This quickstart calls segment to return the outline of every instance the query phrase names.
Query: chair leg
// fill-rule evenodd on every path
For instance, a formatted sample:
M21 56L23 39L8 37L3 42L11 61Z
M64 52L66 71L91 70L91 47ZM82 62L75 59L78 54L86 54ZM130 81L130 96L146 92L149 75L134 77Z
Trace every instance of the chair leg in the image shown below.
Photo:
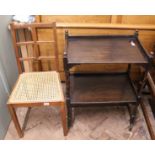
M67 114L68 118L67 116L68 123L67 121L68 125L68 129L69 128L72 126L72 107L70 105L70 100L66 100L67 106Z
M61 106L61 115L63 130L64 136L67 136L68 131L67 118L67 113L65 103Z
M137 108L138 110L138 104L134 105L133 104L133 107L131 107L130 120L129 132L130 131L131 131L133 127L136 120Z
M28 120L31 109L31 107L28 107L28 108L25 118L22 128L22 131L24 131L26 127Z
M21 139L24 135L20 126L16 113L15 108L14 109L13 105L8 105L9 110L13 121L16 128L18 134Z

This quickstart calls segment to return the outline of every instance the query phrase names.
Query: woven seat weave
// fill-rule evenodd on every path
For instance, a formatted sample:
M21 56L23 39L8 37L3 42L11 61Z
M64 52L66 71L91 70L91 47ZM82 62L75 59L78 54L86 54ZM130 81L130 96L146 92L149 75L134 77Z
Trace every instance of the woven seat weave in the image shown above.
M55 71L50 71L52 72L38 72L28 73L24 73L20 75L16 85L11 95L8 103L29 103L48 102L59 102L64 101L64 99L61 85L59 75L60 74Z

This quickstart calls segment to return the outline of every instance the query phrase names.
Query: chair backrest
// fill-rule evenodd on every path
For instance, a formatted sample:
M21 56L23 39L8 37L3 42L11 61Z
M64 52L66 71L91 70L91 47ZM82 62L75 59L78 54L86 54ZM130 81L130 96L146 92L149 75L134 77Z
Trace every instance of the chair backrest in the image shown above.
M58 71L59 70L58 55L57 41L56 24L55 22L51 23L46 23L48 24L42 23L30 23L32 24L14 23L14 22L10 24L11 29L11 33L13 41L13 43L15 51L16 59L18 67L19 73L26 71L26 69L25 68L31 64L31 69L28 71L41 71L43 70L42 63L43 61L47 61L49 63L51 60L54 64L55 68L54 70ZM50 32L51 34L48 33L48 37L50 35L52 39L48 40L39 40L38 37L38 30L46 30L42 32L46 32L47 28L49 30L50 28ZM46 51L46 55L42 55L40 51L40 46L43 45L47 45L51 44L52 46L53 51L50 51L53 55L49 55L49 50L47 53ZM28 35L25 33L29 33L29 38L25 36ZM21 37L23 38L25 39L21 39ZM23 37L21 36L22 34L23 36Z

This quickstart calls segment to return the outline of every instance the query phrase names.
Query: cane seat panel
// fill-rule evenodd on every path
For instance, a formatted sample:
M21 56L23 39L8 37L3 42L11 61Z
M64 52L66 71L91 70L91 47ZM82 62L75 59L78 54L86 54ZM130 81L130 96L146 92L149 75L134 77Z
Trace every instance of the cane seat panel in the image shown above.
M55 71L50 71L52 72L38 72L28 73L24 73L20 75L15 87L12 92L9 101L9 103L26 103L51 102L63 102L64 100L59 74L59 73Z

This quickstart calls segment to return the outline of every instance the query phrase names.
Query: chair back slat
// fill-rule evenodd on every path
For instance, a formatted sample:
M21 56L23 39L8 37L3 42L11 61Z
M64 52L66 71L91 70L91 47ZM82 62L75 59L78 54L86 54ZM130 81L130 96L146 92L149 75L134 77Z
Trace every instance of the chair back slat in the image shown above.
M25 62L33 64L34 69L33 67L32 71L36 70L35 67L36 62L38 66L38 70L41 71L43 70L42 62L46 60L49 63L50 60L55 63L55 70L58 71L59 69L58 55L57 40L56 23L54 22L52 23L46 23L48 24L42 23L23 24L19 23L12 23L10 24L11 28L11 33L14 47L15 51L16 59L18 67L19 73L21 73L25 71L24 64ZM40 30L41 29L45 29L43 30L50 29L52 30L51 36L52 34L52 39L48 40L39 40L38 37L38 30ZM49 45L53 45L53 52L54 56L49 55L50 53L48 50L48 55L43 55L41 54L40 45L44 45L42 44ZM24 33L28 31L31 33L31 37L29 37L33 40L26 40L28 39L23 40L22 41L18 35L21 30L24 30ZM27 53L27 54L21 52L22 47L26 47L25 48L23 48L28 50L29 45L30 46L32 51L30 55L28 51L26 51ZM26 36L25 33L24 36ZM25 52L25 50L23 51L24 52ZM50 64L49 66L51 66ZM55 61L52 61L53 60Z

